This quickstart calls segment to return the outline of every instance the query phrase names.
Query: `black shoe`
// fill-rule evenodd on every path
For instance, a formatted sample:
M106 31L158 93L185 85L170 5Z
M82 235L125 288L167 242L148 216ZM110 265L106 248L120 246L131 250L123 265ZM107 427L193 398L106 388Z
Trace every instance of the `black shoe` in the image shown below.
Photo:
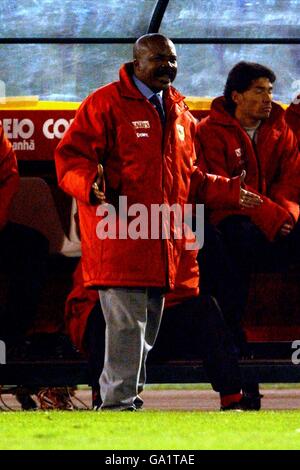
M240 401L236 402L234 402L226 406L221 406L220 411L256 411L260 410L261 406L261 398L264 396L260 394L256 395L252 394L243 394L243 395Z
M259 411L261 408L261 398L263 398L263 395L259 393L243 392L243 396L242 399L247 410Z
M102 401L100 391L100 387L93 387L92 390L92 408L94 411L98 411L100 408L102 404ZM144 402L138 394L137 397L135 399L133 404L136 409L137 410L141 410L143 406Z
M137 411L137 408L133 405L134 406L130 406L126 408L121 409L120 411L128 411L133 412Z
M95 410L98 411L106 411L121 412L128 411L133 412L137 411L137 408L133 405L125 406L119 405L115 405L117 406L113 406L101 407Z
M138 411L139 410L142 409L144 402L138 394L134 401L134 405Z

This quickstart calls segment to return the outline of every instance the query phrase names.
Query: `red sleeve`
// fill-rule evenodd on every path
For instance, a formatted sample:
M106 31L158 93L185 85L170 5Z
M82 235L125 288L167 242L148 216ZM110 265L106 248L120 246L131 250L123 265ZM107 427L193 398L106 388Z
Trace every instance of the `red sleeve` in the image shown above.
M210 172L224 177L231 178L230 164L227 160L226 153L226 147L222 130L216 128L212 129L205 122L198 124L197 133L197 151L202 153L203 158L198 159L199 167L208 168ZM260 194L263 200L263 205L250 209L244 209L240 208L234 211L228 210L218 211L218 214L214 213L212 216L212 221L217 220L219 221L232 214L239 215L246 215L250 217L254 224L260 228L270 240L274 239L278 231L283 224L292 218L286 207L282 207L277 201L273 201L269 198ZM245 189L253 192L259 194L258 191L246 185Z
M227 209L234 208L239 208L240 190L240 177L228 178L207 173L202 172L198 166L192 175L191 181L190 200L194 202L203 203L210 209L218 209L223 208Z
M103 160L106 144L106 138L105 121L101 116L98 109L102 109L99 102L97 107L94 103L95 97L91 96L83 102L76 115L70 127L58 145L55 154L55 158L58 181L63 190L82 202L89 203L91 186L95 179L97 174L97 164Z
M261 205L255 208L249 209L240 209L239 214L242 215L248 215L251 219L255 225L256 225L261 229L268 239L272 241L276 236L278 232L282 226L285 222L291 222L291 217L288 211L280 205L273 201L269 198L265 196L260 194L260 195L263 201ZM254 193L259 193L253 189L249 186L245 185L245 189Z
M226 156L226 148L224 140L221 132L221 136L214 128L213 132L207 124L206 126L206 120L199 122L197 128L195 142L195 146L197 157L197 164L203 172L207 172L208 171L213 174L230 178L231 176L229 168L227 167Z
M16 157L11 144L8 140L5 135L2 127L0 127L0 229L3 228L7 221L9 216L9 211L13 198L16 193L18 189L19 179Z

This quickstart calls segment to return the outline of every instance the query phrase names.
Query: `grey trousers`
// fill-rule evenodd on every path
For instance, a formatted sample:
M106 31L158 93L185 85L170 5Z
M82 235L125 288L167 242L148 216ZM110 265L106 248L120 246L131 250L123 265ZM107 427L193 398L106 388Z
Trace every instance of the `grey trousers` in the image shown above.
M132 406L136 397L143 389L146 379L145 365L148 353L154 345L159 329L164 303L164 299L161 289L153 288L113 288L99 289L100 300L106 325L105 342L105 354L103 371L100 377L100 386L102 402L102 409L111 407L120 409Z

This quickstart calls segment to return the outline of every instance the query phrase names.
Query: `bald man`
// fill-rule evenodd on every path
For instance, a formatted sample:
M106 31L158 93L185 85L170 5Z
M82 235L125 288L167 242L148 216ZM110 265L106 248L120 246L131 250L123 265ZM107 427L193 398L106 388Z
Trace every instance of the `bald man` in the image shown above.
M193 193L197 194L199 185L212 204L220 204L214 192L221 191L223 204L240 205L240 180L214 177L203 174L193 166L196 159L194 148L195 121L184 102L181 94L171 85L177 74L177 60L175 46L169 39L159 34L149 34L138 39L133 48L133 62L121 66L119 81L104 86L89 96L81 105L72 124L57 148L56 162L59 185L77 199L82 246L82 268L84 287L98 289L106 326L104 367L100 379L102 410L125 410L134 411L142 404L138 394L142 391L145 380L145 360L156 339L163 309L165 292L176 290L182 299L198 295L199 277L196 249L187 249L183 222L154 218L152 209L163 204L166 209L177 203L181 211L188 201L192 179Z

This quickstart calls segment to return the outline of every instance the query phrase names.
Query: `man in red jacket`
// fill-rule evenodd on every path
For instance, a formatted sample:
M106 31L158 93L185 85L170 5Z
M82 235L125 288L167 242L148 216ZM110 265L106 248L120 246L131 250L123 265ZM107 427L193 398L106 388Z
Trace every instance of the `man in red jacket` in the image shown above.
M286 122L293 131L295 134L298 140L299 147L300 149L300 93L287 109L285 115Z
M179 284L197 296L199 273L196 259L198 251L186 249L186 239L176 236L182 227L172 222L167 226L159 221L158 226L167 230L162 234L152 236L152 224L143 219L139 234L129 235L131 222L139 207L144 214L152 214L153 207L163 204L167 208L177 203L182 210L188 201L191 187L191 178L203 185L209 184L210 178L195 169L194 138L196 123L184 102L183 97L171 84L177 73L177 59L174 44L161 34L142 36L134 45L134 61L123 65L120 71L120 80L101 88L88 97L81 105L72 124L56 149L56 164L59 184L67 192L77 198L82 246L82 268L85 287L98 289L106 326L105 362L100 381L103 409L135 411L138 393L144 384L146 358L155 341L159 327L164 303L164 293ZM228 202L239 207L240 185L239 178L231 180L213 177L218 183L230 186ZM125 196L129 218L122 205ZM105 210L109 215L108 220L104 218ZM245 199L252 197L246 192Z
M199 165L205 165L209 172L223 176L234 177L246 169L245 188L260 195L263 201L262 205L252 208L241 208L237 210L212 210L209 214L210 219L224 235L232 257L232 266L238 271L240 282L240 307L242 315L247 298L250 272L259 269L283 269L292 262L299 260L299 223L300 161L296 138L285 122L283 109L272 101L272 90L276 75L269 69L257 63L240 62L232 68L228 76L223 96L213 100L210 116L199 123L197 130L197 143L200 154Z

